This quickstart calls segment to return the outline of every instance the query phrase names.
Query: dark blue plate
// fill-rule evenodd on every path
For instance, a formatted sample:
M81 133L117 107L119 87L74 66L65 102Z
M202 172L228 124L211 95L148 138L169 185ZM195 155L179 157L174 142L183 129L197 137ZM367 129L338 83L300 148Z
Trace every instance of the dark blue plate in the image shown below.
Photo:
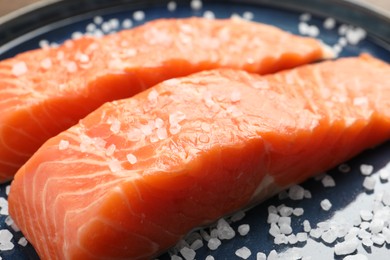
M201 9L191 8L190 1L175 1L177 5L174 11L167 9L168 1L122 1L98 0L94 1L53 1L47 5L37 5L20 11L17 16L0 17L0 60L13 56L21 52L47 44L58 44L75 35L74 32L85 33L95 25L101 29L103 24L96 25L96 16L100 16L111 25L105 28L107 33L116 31L129 24L129 18L135 27L147 21L163 17L181 17L198 16L214 14L216 18L226 18L236 14L256 21L271 24L296 34L300 34L299 25L305 17L301 13L311 13L311 18L304 23L316 26L319 30L318 38L322 39L328 45L342 47L339 56L356 56L364 51L390 63L390 19L366 7L358 6L346 1L326 0L299 1L289 0L277 1L257 0L235 1L204 1ZM285 204L290 207L304 209L304 215L292 217L293 233L303 232L303 221L308 220L313 228L319 223L338 223L349 228L360 221L359 211L363 209L372 210L384 190L390 190L390 184L386 181L380 181L378 171L383 170L390 171L390 166L386 167L390 160L390 143L386 143L381 146L363 153L347 163L351 169L349 173L341 173L337 168L328 172L335 180L337 186L325 188L320 181L310 180L301 185L311 192L312 198L295 201L288 199L280 199L276 196L248 211L243 219L231 225L236 230L240 224L250 224L250 232L244 236L237 235L234 239L222 241L222 245L216 250L210 250L206 245L196 251L196 259L204 259L210 254L216 259L241 259L235 255L235 251L245 246L252 252L248 259L256 259L256 252L262 252L267 255L275 249L279 254L285 252L284 259L294 259L294 253L313 259L344 259L334 254L334 245L342 241L341 237L331 244L324 243L322 239L309 236L308 241L291 244L276 245L273 238L268 232L270 227L267 221L269 206ZM9 229L14 235L13 242L15 246L14 250L0 251L1 259L12 260L39 259L31 245L21 246L17 243L22 234L15 231L5 223L6 215L0 215L0 229ZM355 45L349 44L344 45L339 32L341 25L346 24L362 27L367 31L367 37ZM390 259L390 244L386 243L365 247L360 245L354 253L364 254L370 259ZM365 177L360 172L360 164L368 164L374 167L372 176L376 181L375 192L368 192L362 185ZM333 29L324 29L324 22L327 17L333 17L337 21ZM332 203L331 209L325 212L319 203L326 198ZM0 196L6 197L5 191L8 184L0 185ZM158 259L170 259L168 252ZM138 21L133 18L142 18L142 13L146 16ZM390 209L382 205L386 210Z

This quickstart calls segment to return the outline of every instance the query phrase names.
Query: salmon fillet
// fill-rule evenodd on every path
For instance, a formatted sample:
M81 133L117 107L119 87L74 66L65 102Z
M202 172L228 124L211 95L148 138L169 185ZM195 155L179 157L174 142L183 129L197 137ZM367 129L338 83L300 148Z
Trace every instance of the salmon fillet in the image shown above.
M337 165L364 150L379 144L390 138L390 83L386 78L390 73L390 66L366 54L358 58L347 58L302 67L263 77L241 71L225 69L206 71L189 76L165 81L131 98L107 103L83 119L76 125L47 141L17 173L11 187L9 198L9 210L12 217L43 260L72 259L149 259L165 251L193 228L210 223L225 215L258 202L289 186Z
M100 38L85 38L67 41L60 47L30 51L0 62L0 135L1 139L0 152L0 182L11 179L19 167L49 138L68 128L105 102L128 97L167 79L203 70L222 67L236 68L263 74L303 64L328 56L319 41L290 34L272 26L239 20L211 20L198 18L168 19L157 20L136 28Z

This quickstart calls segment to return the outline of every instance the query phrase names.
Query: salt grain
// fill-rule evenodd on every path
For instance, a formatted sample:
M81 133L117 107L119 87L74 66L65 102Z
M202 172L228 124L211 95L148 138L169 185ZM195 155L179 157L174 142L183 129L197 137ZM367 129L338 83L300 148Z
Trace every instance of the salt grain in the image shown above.
M226 221L226 220L222 218L223 219L219 219L217 225L218 234L218 238L222 240L224 239L228 240L233 238L235 236L235 232Z
M267 258L266 254L262 252L258 252L256 255L256 260L266 260Z
M27 246L28 242L26 238L25 237L21 237L18 241L18 244L24 247Z
M123 27L121 28L127 29L131 28L133 25L132 20L128 18L127 18L123 20L121 26Z
M383 169L379 171L379 176L381 180L382 181L384 182L388 180L389 179L390 171L387 169Z
M371 176L369 177L365 177L364 181L363 182L363 187L368 190L370 191L374 190L376 183L376 181L373 176L372 178Z
M245 11L243 14L243 18L246 20L253 20L254 18L254 13L249 11Z
M303 223L304 231L306 232L310 232L311 230L311 226L309 221L308 220L304 220Z
M321 235L321 239L325 242L329 244L333 243L337 238L337 235L335 231L331 229L326 231Z
M292 233L292 227L290 225L286 224L281 224L280 227L280 232L283 234L287 235Z
M291 187L290 187L288 192L290 200L302 200L304 197L304 188L299 185L295 185Z
M82 32L76 31L71 34L71 38L75 40L78 39L82 38L84 36Z
M215 15L214 12L210 11L211 10L207 10L203 13L203 17L207 19L215 19Z
M269 234L273 236L274 237L281 233L279 226L275 223L271 223L270 229L269 230Z
M297 233L296 235L298 242L303 242L307 241L308 235L307 237L307 233L301 232Z
M274 244L279 245L284 244L288 244L288 240L286 235L282 234L277 234L274 238Z
M141 10L137 11L136 10L133 14L133 19L136 21L143 21L145 18L145 12Z
M111 160L108 164L109 168L111 171L111 172L115 173L121 170L122 170L121 162L115 159L113 160Z
M126 157L129 163L133 165L134 164L137 162L137 159L135 155L130 153L131 154L127 154Z
M298 241L298 240L295 234L289 234L291 235L287 236L288 243L292 245L296 244Z
M1 197L0 198L0 215L7 215L5 216L9 215L8 208L8 202L5 198Z
M357 248L359 244L359 240L356 238L352 238L352 239L336 244L334 248L334 253L337 255L345 255L353 253Z
M371 175L374 169L375 168L371 165L366 164L362 164L360 167L360 170L361 174L366 176Z
M332 205L328 199L325 199L321 201L320 204L322 209L326 211L331 210L329 209L333 206Z
M238 233L242 236L243 236L247 235L250 230L250 226L247 224L243 224L239 226L238 229Z
M46 70L51 68L52 64L52 62L50 58L47 58L43 59L40 63L41 68L45 69Z
M280 216L278 214L272 213L270 213L268 214L267 223L271 224L269 223L274 223L278 222Z
M193 249L186 247L185 247L180 250L181 255L183 256L185 260L193 260L195 257L196 253Z
M332 176L328 175L325 175L322 179L321 181L324 187L334 187L336 185L334 179L333 180Z
M202 240L200 239L196 239L192 244L191 242L190 248L196 251L197 250L203 247L204 245Z
M285 206L283 206L279 211L279 212L282 217L286 217L290 216L293 212L293 208Z
M167 8L168 10L172 12L176 10L177 6L176 2L174 1L170 1L169 3L168 1Z
M22 61L23 62L18 62L13 65L12 68L12 73L13 75L19 77L17 76L21 76L25 74L26 72L27 74L28 69L26 63Z
M200 0L191 0L190 4L191 8L191 9L196 11L201 9L203 4L202 5L202 1Z
M309 21L311 18L311 14L307 13L302 13L304 14L301 14L299 18L301 22L302 21Z
M93 22L98 25L102 24L103 22L103 18L100 16L96 16L93 18Z
M269 256L268 254L267 260L277 260L278 258L279 257L277 252L275 251L277 250L272 250L271 252L270 250Z
M293 211L293 215L298 216L302 216L304 212L304 209L302 208L295 208Z
M385 236L384 238L383 234L373 234L371 238L372 241L374 245L381 246L385 243Z
M251 252L248 248L244 246L244 247L241 248L235 251L235 254L239 257L243 259L248 259L250 257L251 253Z
M11 226L14 222L10 216L7 216L5 220L6 221L4 221L7 226Z
M44 48L49 48L50 43L49 42L48 40L44 39L42 40L40 40L39 43L40 48L46 49Z
M7 185L5 189L5 192L8 197L10 190L11 186L9 185Z
M213 256L209 255L207 256L206 256L205 260L215 260L215 258Z
M327 18L324 20L323 27L326 29L330 30L334 28L336 23L335 19L330 17L328 18Z
M66 68L69 73L73 73L77 71L77 64L75 62L71 61L70 61L66 63Z
M371 211L363 209L364 210L360 210L360 216L362 220L366 221L370 221L372 219L373 215Z
M304 190L304 198L309 199L313 198L312 197L312 195L310 191L308 190Z
M69 141L65 140L62 140L60 141L58 146L59 150L64 150L68 148L69 146Z
M345 35L349 29L350 26L345 24L342 24L338 29L338 34L341 35Z
M277 208L273 205L270 205L267 209L267 210L269 214L272 213L277 214L278 212Z
M8 251L13 249L14 248L14 244L11 241L13 237L12 233L8 230L7 229L3 229L1 230L0 231L0 252L3 251Z
M369 228L373 234L377 234L377 233L381 232L384 226L384 221L382 219L374 218L371 222Z
M309 233L311 237L316 238L316 239L320 238L323 232L323 230L318 228L314 229L311 229Z
M171 258L171 260L182 260L182 257L176 255L172 255Z
M114 153L116 149L116 145L114 144L112 144L106 149L105 154L108 156L112 156Z
M369 247L373 246L373 240L372 242L371 238L363 238L362 241L362 245L367 246L365 247Z
M390 191L386 190L383 192L382 199L382 203L386 206L390 206Z
M221 241L217 238L210 238L208 242L208 245L207 245L210 250L215 250L221 245Z
M162 140L167 138L168 136L168 134L166 128L160 127L162 128L158 128L157 131L157 135L158 139Z

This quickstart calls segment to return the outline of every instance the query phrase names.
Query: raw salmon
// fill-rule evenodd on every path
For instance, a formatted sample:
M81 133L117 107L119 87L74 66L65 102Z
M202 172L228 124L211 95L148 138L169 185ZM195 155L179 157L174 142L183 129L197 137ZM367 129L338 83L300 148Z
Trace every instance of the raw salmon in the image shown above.
M163 80L203 70L221 67L238 68L262 74L296 66L326 57L327 53L319 41L293 35L271 26L236 19L228 20L211 20L199 18L157 20L137 28L101 38L84 38L67 42L57 48L34 50L0 62L0 136L1 140L0 151L0 182L11 179L17 170L37 149L46 140L71 126L105 102L131 96Z
M390 73L390 66L368 55L357 58L348 58L306 66L268 76L260 76L242 71L225 69L200 72L191 76L167 80L131 98L107 103L72 127L47 141L17 173L11 187L9 199L10 214L43 260L72 259L151 259L175 244L181 237L194 228L214 221L222 216L261 201L284 188L337 165L367 148L377 145L390 138L390 82L386 79Z

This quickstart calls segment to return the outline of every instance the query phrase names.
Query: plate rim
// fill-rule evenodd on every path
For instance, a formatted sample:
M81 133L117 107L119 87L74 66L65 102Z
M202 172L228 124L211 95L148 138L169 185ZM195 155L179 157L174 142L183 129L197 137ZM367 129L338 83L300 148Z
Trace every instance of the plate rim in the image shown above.
M98 0L92 1L40 0L8 14L4 16L0 17L0 47L28 33L55 22L74 16L91 12L113 8L126 5L131 5L135 7L156 6L166 5L170 0ZM348 0L280 0L276 1L268 0L202 0L206 3L222 3L260 5L299 12L306 12L320 16L333 17L339 21L357 26L363 28L375 39L390 45L390 12L384 11L370 4ZM178 3L190 2L190 0L175 0Z

